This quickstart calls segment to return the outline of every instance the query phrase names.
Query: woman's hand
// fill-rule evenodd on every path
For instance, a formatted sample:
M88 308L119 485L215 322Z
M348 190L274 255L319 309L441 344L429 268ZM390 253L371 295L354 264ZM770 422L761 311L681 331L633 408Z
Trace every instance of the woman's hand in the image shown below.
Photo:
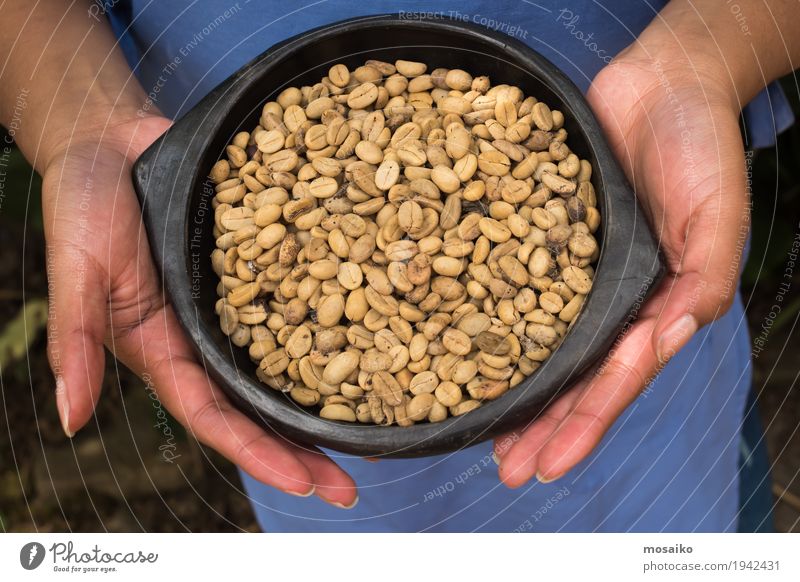
M749 221L745 180L744 151L738 123L739 108L736 96L729 93L729 81L711 59L677 57L662 63L636 50L628 50L594 79L588 98L649 219L666 257L668 274L609 359L561 397L544 414L510 440L503 438L496 441L496 453L501 459L499 470L501 481L514 488L535 476L544 482L560 478L593 450L611 425L663 366L701 327L721 316L731 305L738 282L738 267ZM500 443L515 443L503 450Z
M44 173L43 198L50 289L49 356L57 381L57 402L65 432L71 436L89 420L100 395L104 366L104 345L139 376L147 376L165 407L199 440L212 447L260 481L293 495L317 494L322 500L348 507L357 499L355 485L351 478L320 451L303 449L267 432L236 410L197 362L170 306L165 304L141 219L141 211L131 183L131 165L138 155L169 127L169 120L159 117L132 118L99 131L72 135L63 151L49 157Z

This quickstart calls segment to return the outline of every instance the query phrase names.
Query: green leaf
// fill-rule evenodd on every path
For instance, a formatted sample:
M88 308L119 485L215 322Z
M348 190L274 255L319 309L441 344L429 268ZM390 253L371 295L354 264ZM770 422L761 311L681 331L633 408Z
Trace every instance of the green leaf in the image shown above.
M25 159L19 149L15 146L6 146L7 150L0 144L0 156L2 160L3 181L2 188L4 195L1 201L3 213L6 217L21 224L26 223L30 227L39 231L43 231L43 223L41 201L41 178ZM0 127L0 138L4 138L5 132Z
M772 331L776 331L792 320L800 310L800 298L799 297L780 312L773 322Z
M48 310L47 300L43 298L37 298L28 301L14 319L10 321L0 333L0 372L9 364L25 356L29 348L46 325Z

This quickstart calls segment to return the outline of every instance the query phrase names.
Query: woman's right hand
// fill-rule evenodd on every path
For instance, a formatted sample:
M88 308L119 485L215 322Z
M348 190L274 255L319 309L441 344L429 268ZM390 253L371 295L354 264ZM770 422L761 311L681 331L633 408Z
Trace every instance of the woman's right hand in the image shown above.
M319 450L302 448L264 430L234 408L196 360L170 306L165 302L141 219L141 210L130 180L132 163L171 123L164 117L129 118L99 131L70 135L67 147L49 157L44 171L43 200L50 291L49 356L56 379L58 408L65 432L70 436L87 423L100 396L104 367L104 345L137 375L147 377L165 408L200 441L214 448L258 480L293 495L315 495L337 506L352 506L358 498L354 481L339 467Z

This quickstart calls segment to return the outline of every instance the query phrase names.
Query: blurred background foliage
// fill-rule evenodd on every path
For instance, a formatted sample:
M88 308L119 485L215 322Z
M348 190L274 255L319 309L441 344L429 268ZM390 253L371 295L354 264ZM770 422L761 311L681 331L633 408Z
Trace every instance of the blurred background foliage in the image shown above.
M172 422L180 464L166 464L157 453L160 434L154 427L157 412L141 381L108 357L103 397L94 420L70 442L63 436L55 410L54 383L46 359L46 299L47 289L39 177L15 148L0 167L0 385L5 415L0 416L0 531L228 531L257 529L234 469L217 455L188 438L177 423ZM742 290L752 334L757 334L772 305L786 265L788 250L800 227L800 128L796 125L780 136L776 147L754 152L752 167L753 214L749 258L743 271ZM787 302L773 325L766 351L754 362L754 388L766 430L774 480L776 530L800 532L800 484L796 480L800 463L798 373L796 326L800 309L800 268L796 269ZM795 78L786 78L783 83L800 120L800 106Z

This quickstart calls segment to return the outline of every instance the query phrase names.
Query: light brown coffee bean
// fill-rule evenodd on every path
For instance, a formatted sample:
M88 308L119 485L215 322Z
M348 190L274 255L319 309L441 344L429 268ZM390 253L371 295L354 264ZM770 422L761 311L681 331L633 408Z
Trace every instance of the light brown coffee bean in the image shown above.
M342 404L330 404L323 407L320 411L320 417L330 420L335 420L349 422L356 422L356 413L349 407Z
M376 143L369 141L360 141L355 148L355 153L358 158L368 163L376 165L380 164L383 160L383 151Z
M438 295L442 299L446 301L455 300L464 296L465 290L464 285L456 279L450 277L438 276L431 280L431 290Z
M574 182L556 174L544 171L542 174L541 180L545 185L553 191L561 195L568 195L574 193L577 187Z
M459 385L464 385L473 379L476 375L478 371L477 363L473 360L465 360L456 365L453 373L452 380L455 383ZM452 404L448 404L440 399L441 402L447 406L451 406L457 404L457 401Z
M374 373L380 371L385 371L391 369L393 362L392 357L387 353L381 352L373 348L362 354L359 364L359 369L369 373Z
M543 310L549 313L556 314L560 312L564 305L563 299L555 293L551 292L545 292L540 295L539 300L539 304Z
M220 313L220 327L225 335L229 336L233 334L239 324L239 315L236 307L228 303L226 303L223 307Z
M394 61L397 72L404 76L409 78L416 77L425 73L427 68L425 63L403 60Z
M360 352L354 350L350 350L341 353L334 357L325 367L322 376L322 380L327 383L333 385L340 384L358 368L360 357Z
M465 259L448 256L440 256L433 260L432 267L435 272L439 275L455 278L459 276L466 269L467 263Z
M593 236L587 233L576 232L569 237L568 244L569 251L578 257L587 258L592 256L597 249L597 244Z
M517 111L514 103L507 99L501 99L496 102L494 111L496 120L505 127L507 128L513 125L517 120Z
M316 405L320 400L320 394L315 390L305 387L295 387L290 390L290 397L299 404L308 407Z
M259 367L267 375L275 377L285 371L289 364L289 359L284 350L285 349L279 349L267 354L261 361Z
M273 223L263 228L256 237L256 243L262 248L266 250L270 249L283 240L286 234L286 228L284 225L277 223Z
M465 71L460 69L450 69L445 76L445 84L451 89L458 91L466 91L470 89L473 79L472 75Z
M517 259L511 255L504 255L498 261L498 266L504 278L511 283L518 287L522 287L528 283L529 277L526 267Z
M480 381L472 381L467 386L467 390L472 398L479 401L486 400L494 400L506 392L509 387L508 381L487 379Z
M462 219L462 220L457 229L457 233L460 239L467 241L471 241L477 239L481 234L481 230L479 224L484 217L477 213L471 213Z
M311 263L308 267L308 271L311 276L321 281L331 279L336 277L339 269L339 264L335 261L327 259L322 259Z
M442 336L442 341L445 347L453 354L463 356L467 355L472 350L472 342L469 336L464 332L454 328L448 328Z
M370 307L382 315L389 317L398 315L399 311L399 303L392 295L383 295L375 290L372 286L365 287L365 297Z
M584 270L574 266L568 266L562 272L562 277L571 290L579 294L586 295L591 289L592 281Z
M261 288L259 284L254 282L244 284L233 289L227 294L228 303L234 307L240 307L252 301L256 298L261 291Z
M319 301L316 311L319 325L323 327L332 327L338 324L344 312L345 300L341 294L326 296Z
M397 216L398 223L401 229L407 233L411 234L415 234L421 231L424 226L424 219L423 210L419 204L411 199L402 203L398 211Z
M350 73L347 67L343 64L337 64L329 69L328 76L331 82L336 86L342 88L346 87L348 85L350 78Z
M348 96L347 101L347 105L353 109L364 109L376 101L379 93L378 89L373 82L364 82L353 90Z
M350 247L349 261L359 264L370 258L375 251L376 247L375 237L370 234L364 234L359 237Z
M420 394L413 397L406 406L409 419L416 422L423 420L427 417L431 409L435 402L435 397L431 394Z
M511 162L507 155L497 150L482 152L478 157L478 168L483 172L491 176L504 176L510 172Z
M484 217L479 220L478 225L480 232L492 242L497 243L502 243L508 241L511 237L511 232L507 226L496 220L488 217Z
M377 188L384 191L388 190L397 183L400 175L400 167L397 161L390 159L388 160L384 159L376 171L375 178L375 184Z
M415 395L433 393L439 384L439 379L435 372L431 371L425 371L415 375L411 380L409 386L409 391Z
M556 331L552 326L548 325L533 323L529 323L526 328L526 334L528 338L541 345L547 347L552 346L556 341L558 337Z
M285 346L286 354L293 359L297 359L301 358L310 352L313 341L311 329L304 325L300 325L292 333Z
M331 197L338 191L339 185L333 177L322 176L313 180L309 185L309 191L312 196L322 199Z
M338 265L337 281L346 289L350 291L354 290L360 287L363 280L363 274L361 268L355 263L349 262L345 262Z
M531 119L538 129L547 132L553 129L553 116L551 110L545 103L540 101L533 106L531 113Z
M431 173L431 179L441 191L449 194L457 191L460 186L460 180L457 174L450 167L442 165L434 167Z
M416 242L412 241L403 240L390 243L386 248L385 253L388 260L393 261L405 261L414 257L418 252L418 247Z
M407 293L413 290L414 286L408 277L408 268L406 264L402 262L390 262L387 268L387 277L397 291L403 293Z
M385 371L375 372L372 379L374 393L383 400L387 404L391 406L397 406L403 402L403 389L393 375Z
M460 416L478 408L482 405L479 401L475 400L467 399L462 401L458 404L449 408L449 411L452 416Z

